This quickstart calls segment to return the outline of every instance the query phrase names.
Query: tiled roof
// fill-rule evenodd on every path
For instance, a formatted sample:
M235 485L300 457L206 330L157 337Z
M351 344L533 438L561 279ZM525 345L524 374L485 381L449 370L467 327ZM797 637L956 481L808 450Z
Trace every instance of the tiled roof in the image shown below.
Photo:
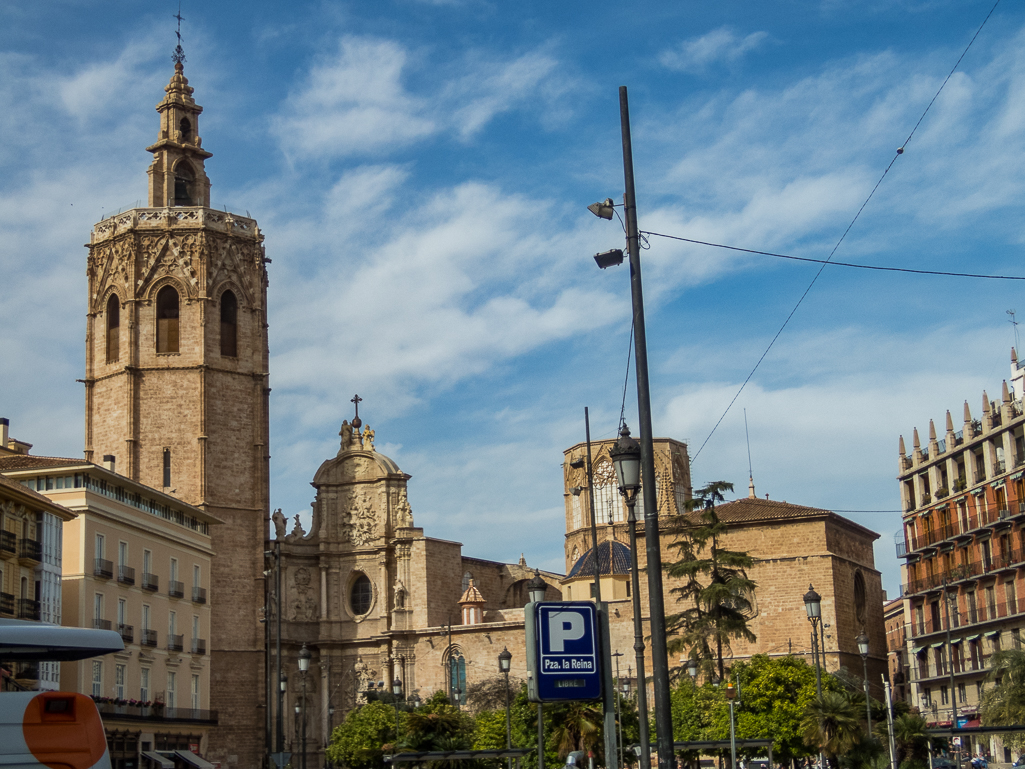
M77 466L92 464L81 458L72 458L50 457L18 454L20 455L0 456L0 471L9 470L54 467Z
M721 504L716 506L716 512L721 521L729 523L736 523L766 520L812 518L831 514L829 510L793 504L788 502L756 498L744 498Z
M629 574L632 561L629 547L617 541L606 541L599 544L598 552L599 574ZM567 578L594 576L595 572L594 557L594 549L589 549L573 566Z
M473 579L469 579L469 584L467 589L459 600L458 604L482 604L486 602L482 595L476 587Z
M18 492L19 495L26 497L34 501L41 506L52 511L59 511L70 517L77 517L77 514L50 500L48 497L26 487L19 482L0 475L0 493L6 489Z

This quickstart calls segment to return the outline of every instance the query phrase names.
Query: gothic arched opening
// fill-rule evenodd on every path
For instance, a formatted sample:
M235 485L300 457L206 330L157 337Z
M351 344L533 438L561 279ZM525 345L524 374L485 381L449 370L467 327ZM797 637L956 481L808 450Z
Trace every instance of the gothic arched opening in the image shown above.
M120 302L117 295L112 295L107 302L106 311L106 363L113 363L119 361L119 337L120 315Z
M220 309L220 353L222 357L237 357L237 324L238 304L237 299L232 291L228 290L222 293Z
M179 294L172 286L165 286L157 293L156 308L157 334L157 353L179 353Z
M192 192L194 177L192 170L187 162L182 161L175 166L174 173L174 206L190 206L194 205L194 200Z

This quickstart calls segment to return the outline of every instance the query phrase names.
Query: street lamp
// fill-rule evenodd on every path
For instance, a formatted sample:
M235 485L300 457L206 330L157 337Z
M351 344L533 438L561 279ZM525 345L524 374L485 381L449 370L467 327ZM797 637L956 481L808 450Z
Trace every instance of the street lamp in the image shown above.
M821 699L821 675L818 646L818 625L821 621L821 597L813 588L810 583L809 590L803 597L805 605L807 616L812 625L812 651L816 672L816 686L817 694Z
M276 721L277 729L277 750L280 755L284 750L284 705L288 679L285 672L281 671L279 677L279 687L277 697L277 717ZM280 668L280 654L279 656L279 670Z
M548 585L540 575L539 571L536 567L534 576L527 584L528 597L530 602L535 603L543 601L547 590Z
M641 769L650 769L650 750L648 728L647 693L645 683L645 651L640 599L635 507L637 494L641 486L641 448L639 443L631 437L628 427L624 422L617 441L609 453L616 472L620 493L625 499L628 509L628 523L631 557L631 579L635 652L638 674L637 701L638 707L641 755L640 760Z
M306 744L307 735L306 733L307 725L306 710L307 680L306 676L312 655L305 643L304 643L298 654L298 665L302 678L302 703L301 738L301 769L307 769Z
M510 703L509 677L511 666L512 655L505 646L502 651L498 656L499 670L503 674L505 681L505 703L507 735L507 749L511 751L511 726ZM507 756L508 769L512 768L512 758Z
M402 682L398 677L394 677L392 683L392 689L394 709L395 710L396 724L395 730L396 734L396 744L400 736L400 722L399 718L400 702L402 698Z
M539 569L535 568L535 573L533 578L527 582L527 590L530 603L535 604L544 600L548 585L540 575ZM543 711L543 703L537 702L538 724L538 769L544 769L544 734Z
M696 681L697 676L699 671L698 661L694 659L689 659L686 664L686 670L691 679Z
M856 642L863 662L863 669L864 685L866 701L866 716L867 730L870 738L872 733L868 678L867 661L869 653L869 639L863 629L856 638Z
M730 713L730 734L731 756L731 769L736 769L737 763L734 706L737 693L736 687L732 683L728 683L726 687L726 696L728 700Z

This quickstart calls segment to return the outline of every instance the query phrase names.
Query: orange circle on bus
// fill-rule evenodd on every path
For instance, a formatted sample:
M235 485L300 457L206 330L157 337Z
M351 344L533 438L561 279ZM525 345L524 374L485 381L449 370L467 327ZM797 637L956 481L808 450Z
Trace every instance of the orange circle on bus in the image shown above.
M105 734L100 716L93 701L85 695L67 692L44 692L33 698L26 707L23 717L23 735L28 748L39 763L52 769L90 769L100 761L107 749Z

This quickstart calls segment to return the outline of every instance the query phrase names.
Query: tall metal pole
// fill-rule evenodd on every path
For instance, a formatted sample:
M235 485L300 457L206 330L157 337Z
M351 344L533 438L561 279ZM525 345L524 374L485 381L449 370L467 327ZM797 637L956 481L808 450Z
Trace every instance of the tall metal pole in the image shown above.
M620 685L619 659L622 655L618 650L610 656L615 657L615 676L617 715L618 724L617 765L623 763L623 744L622 721L622 711L620 705L620 693L619 689Z
M511 750L511 727L510 704L509 677L509 671L504 671L505 683L505 700L507 740L507 750ZM512 769L512 758L507 756L507 769Z
M954 660L951 636L952 621L951 598L949 591L949 586L944 585L944 590L947 606L947 623L946 634L947 656L949 671L949 680L951 711L951 720L950 745L953 750L954 743L954 731L957 727L957 703L954 674Z
M821 668L818 650L818 643L817 620L814 618L811 619L813 631L812 634L813 654L813 658L815 666L816 680L816 690L818 699L821 703L822 692L821 685ZM823 752L819 750L819 767L825 767L825 761Z
M274 685L272 680L273 664L271 657L271 649L272 633L271 629L272 617L272 606L275 600L273 593L274 588L273 573L264 571L265 599L264 621L265 629L265 650L266 706L265 721L266 763L267 769L272 769L273 765L271 755L274 751L273 739L274 735L273 724L273 697Z
M891 769L897 769L897 759L895 745L895 739L893 723L892 700L890 683L885 676L881 676L883 683L887 716L889 752Z
M543 706L540 702L537 704L538 724L538 769L544 769L545 764L544 747L544 734L543 711Z
M306 698L307 692L306 672L303 670L302 681L302 710L301 733L301 769L307 769L306 743L307 735L307 702Z
M637 495L631 494L627 496L628 514L628 521L632 562L631 576L634 634L634 646L637 669L637 684L636 689L639 721L640 763L641 769L650 769L650 743L645 675L645 654L639 585L635 505Z
M591 536L595 570L594 581L594 595L596 604L602 617L600 622L603 690L603 734L606 766L613 769L619 765L614 761L616 754L616 733L615 694L613 690L610 652L611 646L607 607L602 601L600 582L600 565L596 517L595 512L591 446L588 407L585 407L585 428L587 459L586 469L587 473ZM610 548L610 576L612 572L612 553Z
M736 769L737 765L736 746L735 721L734 710L734 702L731 698L729 702L730 716L730 736L731 758L731 769Z
M653 683L659 769L671 769L675 763L671 715L668 656L666 635L660 534L657 513L657 494L654 461L652 425L638 232L627 87L619 88L625 183L624 205L627 225L627 242L630 259L639 427L639 441L641 449L642 488L648 490L644 495L644 513L646 542Z
M281 591L281 540L275 542L275 590L276 602L275 606L276 634L276 678L275 682L277 689L277 752L281 754L284 750L283 693L281 686L282 664L281 642L282 620Z
M867 656L863 658L863 668L864 688L866 700L866 715L867 731L870 739L871 738L872 732L871 714L869 688L867 662Z

